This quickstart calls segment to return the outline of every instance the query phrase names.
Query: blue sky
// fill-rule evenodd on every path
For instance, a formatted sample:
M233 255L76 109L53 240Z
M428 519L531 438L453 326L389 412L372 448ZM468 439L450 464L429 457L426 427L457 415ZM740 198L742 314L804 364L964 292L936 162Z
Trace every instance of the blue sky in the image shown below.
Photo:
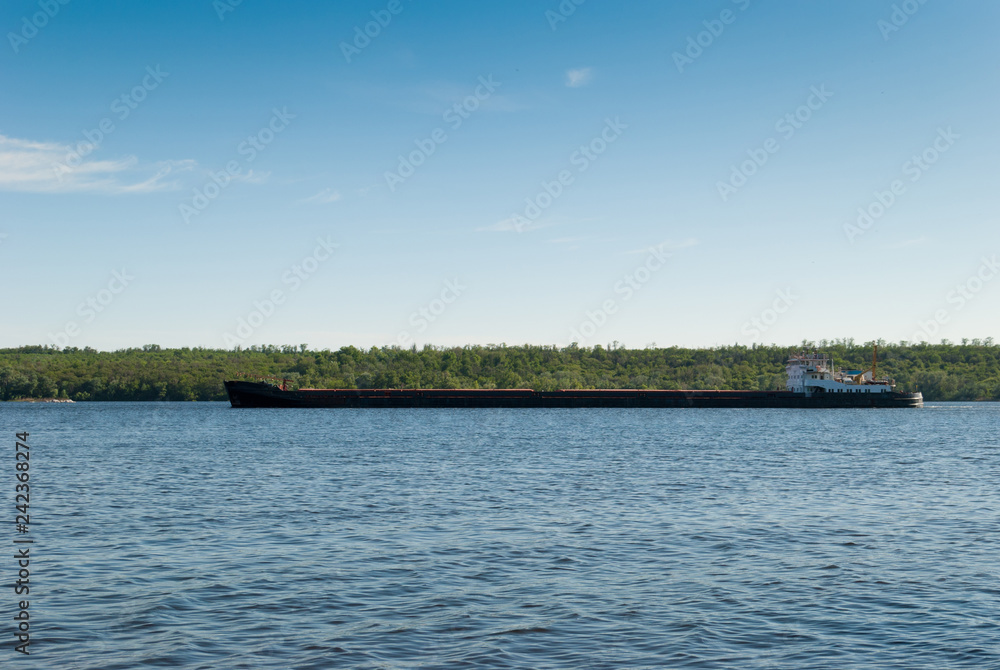
M108 349L145 345L222 347L306 342L311 347L499 343L713 346L841 338L902 340L1000 337L997 203L999 6L983 1L714 2L584 2L424 3L414 0L336 3L209 0L145 3L4 2L0 51L0 346L51 344Z

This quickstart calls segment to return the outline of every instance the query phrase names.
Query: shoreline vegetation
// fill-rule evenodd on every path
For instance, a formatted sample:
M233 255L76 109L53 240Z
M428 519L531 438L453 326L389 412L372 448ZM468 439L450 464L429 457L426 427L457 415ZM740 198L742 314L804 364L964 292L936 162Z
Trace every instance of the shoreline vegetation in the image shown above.
M764 390L785 388L784 364L790 354L816 348L832 357L835 366L851 369L870 368L874 341L856 345L853 340L820 341L789 345L734 345L694 349L680 347L629 349L616 344L595 347L528 345L469 345L462 347L373 347L369 349L309 350L307 345L267 345L229 350L197 348L168 349L153 345L107 352L86 348L39 346L0 349L0 401L60 400L87 401L215 401L227 399L222 382L242 374L292 379L292 387L333 388L524 388L555 390L562 388L715 389ZM921 391L926 401L959 401L1000 400L1000 345L990 338L956 343L879 343L878 375L894 378L900 391Z

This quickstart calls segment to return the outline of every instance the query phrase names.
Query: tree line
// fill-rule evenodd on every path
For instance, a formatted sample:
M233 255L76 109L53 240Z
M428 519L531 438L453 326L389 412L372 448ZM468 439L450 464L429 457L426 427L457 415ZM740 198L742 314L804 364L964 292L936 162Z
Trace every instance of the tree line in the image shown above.
M676 347L635 349L610 346L469 345L462 347L385 347L309 350L306 345L258 346L228 350L197 348L164 349L156 345L105 352L87 348L39 346L0 349L0 400L66 398L78 401L201 401L226 400L223 381L243 374L292 379L292 387L333 388L527 388L543 391L567 388L714 389L767 390L785 387L784 365L789 355L816 348L830 355L836 366L852 369L870 368L873 342L857 344L852 340L821 341L791 346L767 345L736 345L694 349ZM920 390L927 401L1000 400L1000 347L990 339L950 343L879 343L878 373L896 379L898 390Z

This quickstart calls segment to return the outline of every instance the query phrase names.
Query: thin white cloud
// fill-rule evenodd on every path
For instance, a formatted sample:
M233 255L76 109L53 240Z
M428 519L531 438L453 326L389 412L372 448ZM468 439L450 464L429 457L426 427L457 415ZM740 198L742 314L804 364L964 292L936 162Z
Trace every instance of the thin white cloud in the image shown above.
M314 195L304 199L300 202L309 203L314 203L325 204L335 202L341 199L342 196L340 192L329 188L325 188Z
M256 173L252 170L248 170L246 173L242 173L232 176L232 181L253 184L260 184L265 182L271 177L271 172Z
M589 67L587 68L571 69L566 72L566 81L565 85L568 87L580 87L589 83L592 78L592 71Z
M620 240L615 237L604 237L593 234L585 234L587 235L559 237L546 240L549 244L565 245L568 249L573 250L581 248L585 245L592 246L596 244L602 245L603 248L610 248L611 245L617 244Z
M530 106L515 96L505 94L505 81L491 76L485 76L481 79L462 82L436 81L411 86L401 89L372 90L368 93L389 104L402 107L410 111L440 118L458 105L466 105L460 116L486 111L493 113L515 112L526 109ZM483 81L489 82L491 91L483 85ZM450 119L458 112L451 112Z
M482 232L513 232L518 233L529 232L554 225L553 223L542 224L536 221L531 221L523 217L511 217L499 221L489 226L480 227L475 230Z
M516 217L511 217L497 222L489 226L480 227L475 230L485 232L520 232L524 226L520 225Z
M194 160L166 161L142 165L135 156L109 160L94 160L80 154L71 146L53 142L39 142L0 135L0 190L25 192L52 193L89 192L108 194L143 193L177 188L177 184L166 179L170 174L193 169Z

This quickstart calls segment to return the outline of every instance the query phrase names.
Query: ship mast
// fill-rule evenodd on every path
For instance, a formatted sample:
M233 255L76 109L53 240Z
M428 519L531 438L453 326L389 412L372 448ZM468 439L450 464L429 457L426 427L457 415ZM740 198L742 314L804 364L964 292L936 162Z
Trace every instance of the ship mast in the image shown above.
M873 383L877 378L877 353L878 345L875 343L873 353L872 376Z

